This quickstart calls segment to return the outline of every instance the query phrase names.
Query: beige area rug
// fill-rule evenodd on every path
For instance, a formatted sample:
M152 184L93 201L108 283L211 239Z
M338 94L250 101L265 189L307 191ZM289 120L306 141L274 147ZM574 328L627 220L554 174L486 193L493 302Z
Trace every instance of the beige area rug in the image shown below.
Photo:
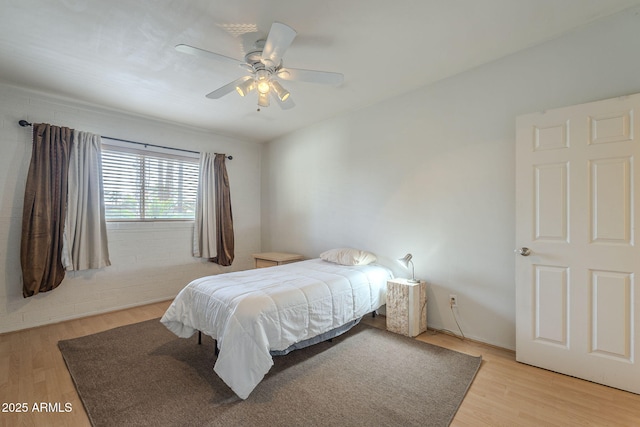
M205 336L202 345L197 345L197 336L187 339L177 338L156 319L70 340L60 341L59 346L93 426L258 426L448 426L454 416L481 364L481 359L428 344L366 325L361 324L331 342L326 342L274 358L274 366L246 401L239 399L218 377L212 369L215 362L213 341Z

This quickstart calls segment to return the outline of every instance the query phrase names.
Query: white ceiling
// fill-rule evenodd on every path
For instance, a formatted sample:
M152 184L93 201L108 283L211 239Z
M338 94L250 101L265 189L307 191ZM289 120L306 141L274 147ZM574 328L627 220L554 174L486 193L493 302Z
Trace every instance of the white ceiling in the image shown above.
M0 0L0 81L111 108L184 124L256 141L264 141L333 116L368 105L431 83L551 39L594 20L637 4L638 0L231 0ZM273 21L283 22L297 30L298 35L284 55L284 66L340 72L345 76L345 83L338 88L298 82L284 82L297 107L282 111L275 102L258 113L255 94L242 98L234 92L218 100L207 99L204 95L243 75L244 71L236 66L184 54L173 50L176 44L185 43L241 60L252 42L266 36Z

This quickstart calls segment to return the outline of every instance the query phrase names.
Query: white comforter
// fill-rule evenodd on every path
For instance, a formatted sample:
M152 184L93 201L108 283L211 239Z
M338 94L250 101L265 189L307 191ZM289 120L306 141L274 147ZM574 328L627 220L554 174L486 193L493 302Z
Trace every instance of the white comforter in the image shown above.
M377 309L386 302L386 281L392 277L391 270L377 265L343 266L316 259L281 266L236 272L205 277L193 281L179 293L160 321L179 337L190 337L197 329L218 340L219 354L213 370L241 399L246 399L274 363L269 350L283 350L294 344L331 330Z

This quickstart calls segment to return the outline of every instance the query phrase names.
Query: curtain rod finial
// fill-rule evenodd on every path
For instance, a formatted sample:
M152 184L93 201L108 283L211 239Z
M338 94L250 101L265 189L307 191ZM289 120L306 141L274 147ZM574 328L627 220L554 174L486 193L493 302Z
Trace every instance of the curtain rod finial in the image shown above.
M21 127L25 127L32 126L32 123L27 122L29 121L24 120L20 120L19 123L19 124Z

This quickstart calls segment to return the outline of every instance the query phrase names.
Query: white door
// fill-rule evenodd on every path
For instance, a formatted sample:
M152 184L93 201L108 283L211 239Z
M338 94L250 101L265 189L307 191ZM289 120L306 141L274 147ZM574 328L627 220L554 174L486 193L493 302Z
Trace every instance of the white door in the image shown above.
M640 350L640 293L634 275L640 272L640 253L635 238L635 227L640 218L640 173L635 172L635 162L640 160L640 94L526 115L517 118L516 177L516 246L531 249L516 255L516 359L521 362L640 394L640 364L636 359Z

